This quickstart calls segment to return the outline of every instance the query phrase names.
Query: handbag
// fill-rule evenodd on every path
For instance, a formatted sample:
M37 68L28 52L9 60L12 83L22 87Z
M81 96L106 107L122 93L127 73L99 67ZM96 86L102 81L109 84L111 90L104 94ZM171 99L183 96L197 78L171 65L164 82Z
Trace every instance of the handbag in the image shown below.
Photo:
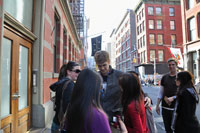
M145 109L146 113L146 118L147 128L149 129L149 133L157 133L157 129L154 119L153 113L151 108L150 107L146 107Z

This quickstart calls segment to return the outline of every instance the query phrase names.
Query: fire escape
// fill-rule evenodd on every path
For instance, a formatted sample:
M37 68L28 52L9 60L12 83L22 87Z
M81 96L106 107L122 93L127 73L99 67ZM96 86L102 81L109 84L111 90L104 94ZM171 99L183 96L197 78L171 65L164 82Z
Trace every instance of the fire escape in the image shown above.
M78 33L81 40L84 41L82 40L84 37L84 0L69 0L70 5L72 13L75 23L77 31L77 33Z

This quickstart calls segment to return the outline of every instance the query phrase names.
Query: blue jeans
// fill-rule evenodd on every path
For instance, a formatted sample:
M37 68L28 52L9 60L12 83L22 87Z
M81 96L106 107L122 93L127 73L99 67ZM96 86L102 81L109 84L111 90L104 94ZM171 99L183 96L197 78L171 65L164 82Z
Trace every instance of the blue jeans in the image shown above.
M59 127L61 126L57 125L54 121L52 122L51 131L53 133L55 133L59 131Z

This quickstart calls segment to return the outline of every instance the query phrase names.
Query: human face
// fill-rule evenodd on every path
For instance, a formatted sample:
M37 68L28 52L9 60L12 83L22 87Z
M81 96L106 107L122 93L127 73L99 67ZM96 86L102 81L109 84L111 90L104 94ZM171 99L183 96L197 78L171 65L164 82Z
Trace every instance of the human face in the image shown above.
M81 71L80 66L75 66L70 72L68 69L68 76L71 80L76 81L78 76Z
M175 74L176 72L177 66L175 62L174 61L170 61L169 63L168 61L168 66L170 73L171 73Z
M105 62L101 64L97 64L98 68L99 69L101 74L104 76L106 76L107 75L109 71L109 67L110 63L108 61L106 62Z
M180 86L180 79L179 81L178 77L176 77L176 86Z

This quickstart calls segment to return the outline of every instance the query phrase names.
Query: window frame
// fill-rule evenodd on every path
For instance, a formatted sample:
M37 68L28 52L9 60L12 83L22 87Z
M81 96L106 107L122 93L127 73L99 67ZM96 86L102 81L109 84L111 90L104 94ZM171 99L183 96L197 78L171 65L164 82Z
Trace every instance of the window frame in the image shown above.
M156 29L161 30L163 29L162 22L162 20L156 20ZM158 25L158 21L162 23ZM157 28L160 26L162 28Z
M176 27L175 20L170 20L170 26L170 30L176 30ZM171 22L173 22L173 24L172 26ZM173 29L173 27L174 27L174 28Z
M164 35L162 34L157 34L157 44L159 45L163 45L164 43ZM159 43L159 36L163 37L162 38L162 43Z
M164 60L164 50L160 50L162 49L158 50L158 60L159 62L163 62ZM160 60L160 56L159 52L162 52L162 60Z
M149 36L149 44L151 45L155 45L156 44L155 35L155 34L150 33ZM151 43L151 34L154 38L153 37L154 43Z
M150 62L152 62L154 61L154 58L156 58L156 50L151 49L149 52L149 54L150 60L149 58ZM150 57L153 56L153 53L152 55L151 52L155 52L154 53L154 57Z
M160 7L156 7L155 11L156 10L156 16L162 16L162 8ZM157 9L160 9L160 11L158 10Z
M177 43L177 39L176 34L171 34L170 39L171 37L171 46L175 45L176 47ZM172 38L174 35L175 40L175 44L172 44L172 40L173 42Z
M153 19L149 19L148 22L149 29L154 29L155 29L154 22L154 20ZM153 22L151 26L150 22ZM151 27L152 25L152 28Z
M150 6L148 8L148 15L153 16L154 14L154 7ZM150 10L151 9L153 10Z
M175 11L174 7L170 7L169 10L169 16L176 16L175 15ZM173 9L173 12L170 11L170 9ZM172 14L173 15L171 15L171 14Z

